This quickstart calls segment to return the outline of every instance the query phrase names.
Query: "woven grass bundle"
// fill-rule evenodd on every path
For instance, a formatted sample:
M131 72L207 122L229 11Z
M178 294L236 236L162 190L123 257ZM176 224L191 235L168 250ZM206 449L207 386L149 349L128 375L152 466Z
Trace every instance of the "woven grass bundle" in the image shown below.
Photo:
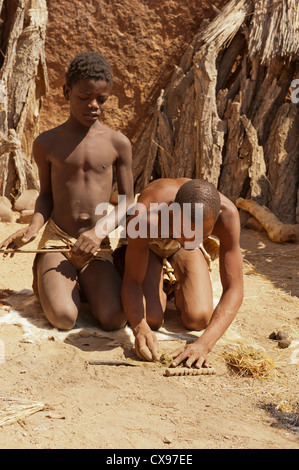
M241 345L229 351L225 351L223 355L227 365L235 372L242 376L250 376L254 378L263 379L275 377L277 367L273 358L261 351L249 346Z

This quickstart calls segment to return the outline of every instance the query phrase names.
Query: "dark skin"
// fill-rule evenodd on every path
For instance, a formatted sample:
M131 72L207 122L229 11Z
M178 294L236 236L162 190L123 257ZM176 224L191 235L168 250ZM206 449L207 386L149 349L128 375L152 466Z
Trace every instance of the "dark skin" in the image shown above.
M40 192L36 202L35 212L29 225L7 238L0 246L14 249L23 245L34 239L45 222L51 217L58 226L70 236L76 238L76 242L72 248L73 256L81 254L95 253L100 247L104 237L99 238L96 232L96 224L101 216L95 214L96 206L100 203L109 201L112 188L113 167L115 168L119 194L126 196L127 205L133 202L132 152L129 140L122 134L106 127L99 120L105 109L110 92L109 85L104 81L97 81L93 79L81 79L71 87L64 85L64 94L70 105L70 114L68 120L61 125L40 135L35 141L33 147L33 154L39 170ZM39 296L46 316L53 325L62 329L71 329L76 320L80 306L80 299L77 284L78 279L81 288L91 307L92 312L104 329L115 329L124 326L126 320L122 309L120 295L120 279L113 265L107 261L94 260L78 273L69 261L60 253L46 253L38 256L37 267ZM106 293L111 292L111 299Z
M200 249L187 250L182 248L169 259L174 269L177 280L175 287L175 301L185 327L192 330L205 330L201 336L194 342L173 352L173 367L186 360L186 367L208 367L208 354L227 329L235 317L243 300L242 256L239 242L240 234L240 223L237 209L229 199L220 193L221 209L216 223L210 219L203 222L203 239L213 234L220 239L220 256L219 260L220 274L223 292L217 307L213 310L213 293L207 264ZM126 254L125 269L122 287L122 299L124 310L135 336L135 346L138 357L148 360L157 360L159 356L157 339L153 331L162 325L166 306L166 297L162 289L162 261L149 249L148 238L129 238ZM146 206L148 223L150 218L150 204L154 202L172 204L178 190L189 178L172 179L160 179L151 183L142 191L138 201ZM187 239L181 236L178 239L183 247ZM160 218L156 221L160 227Z

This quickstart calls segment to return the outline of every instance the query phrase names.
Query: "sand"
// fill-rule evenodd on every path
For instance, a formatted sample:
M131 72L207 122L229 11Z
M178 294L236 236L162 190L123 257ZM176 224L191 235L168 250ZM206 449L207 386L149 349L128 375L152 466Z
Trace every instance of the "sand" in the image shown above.
M245 293L243 304L231 328L242 340L271 356L277 365L275 376L263 379L237 375L226 364L222 353L230 346L219 341L210 354L210 362L216 371L216 375L165 377L163 367L133 367L89 364L89 360L127 360L136 358L133 347L89 334L62 339L45 338L34 342L24 342L24 332L19 325L0 324L0 341L4 351L0 368L0 396L44 405L43 409L12 423L0 426L0 448L8 449L165 449L298 449L299 425L291 427L280 417L279 410L294 411L294 404L299 403L298 388L299 330L299 273L298 244L276 244L269 241L266 234L248 230L242 230L241 245L244 256L244 271ZM0 294L1 300L0 316L7 314L10 308L6 303L8 289L15 295L24 289L31 289L32 276L31 267L34 254L24 254L1 260ZM286 350L278 348L277 342L268 338L271 332L285 330L292 342ZM181 325L174 304L169 302L165 324L177 328ZM169 353L185 342L181 339L159 341L160 351ZM17 223L0 223L0 240L20 227ZM220 286L217 261L213 266L212 277L216 289ZM276 415L270 412L276 409Z

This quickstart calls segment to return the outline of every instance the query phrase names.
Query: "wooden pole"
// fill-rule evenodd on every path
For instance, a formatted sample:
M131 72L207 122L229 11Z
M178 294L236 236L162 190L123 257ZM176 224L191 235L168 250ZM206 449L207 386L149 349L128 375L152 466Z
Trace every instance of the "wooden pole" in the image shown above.
M66 248L67 249L61 248L59 249L41 249L31 250L15 249L17 250L11 249L2 249L1 248L0 253L10 254L21 253L25 254L32 253L59 253L70 252L73 250ZM112 252L112 249L102 249L99 251L104 252Z

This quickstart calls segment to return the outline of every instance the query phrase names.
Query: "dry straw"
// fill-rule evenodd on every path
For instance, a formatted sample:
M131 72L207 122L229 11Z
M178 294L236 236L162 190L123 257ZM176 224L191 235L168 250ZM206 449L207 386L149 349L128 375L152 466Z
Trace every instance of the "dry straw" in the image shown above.
M44 409L45 405L39 402L30 402L26 400L0 396L0 426L11 424L28 416Z
M227 365L241 376L250 376L254 378L263 379L275 377L277 365L275 363L274 359L262 351L250 346L240 345L233 349L225 351L223 355Z

